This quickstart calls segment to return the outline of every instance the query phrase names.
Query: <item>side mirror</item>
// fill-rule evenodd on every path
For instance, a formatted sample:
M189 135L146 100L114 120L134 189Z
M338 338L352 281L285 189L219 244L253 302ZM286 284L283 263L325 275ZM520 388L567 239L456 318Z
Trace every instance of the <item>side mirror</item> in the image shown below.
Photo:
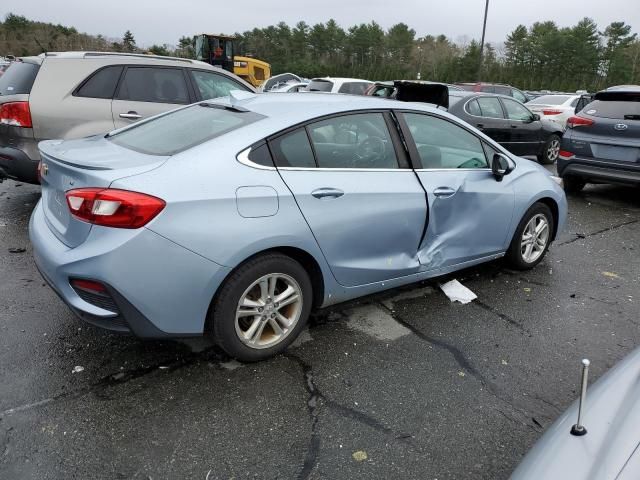
M533 120L531 121L539 121L541 118L539 114L533 114Z
M504 155L500 153L496 153L493 157L491 166L492 172L497 181L502 181L503 177L511 172L515 167L512 161Z

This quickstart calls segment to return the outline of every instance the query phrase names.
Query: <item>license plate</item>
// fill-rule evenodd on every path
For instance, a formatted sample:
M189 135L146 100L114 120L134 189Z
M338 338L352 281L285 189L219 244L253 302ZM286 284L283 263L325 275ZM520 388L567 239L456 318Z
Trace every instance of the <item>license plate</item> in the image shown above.
M638 162L640 155L640 148L630 147L592 144L592 149L595 157L611 160L634 162Z

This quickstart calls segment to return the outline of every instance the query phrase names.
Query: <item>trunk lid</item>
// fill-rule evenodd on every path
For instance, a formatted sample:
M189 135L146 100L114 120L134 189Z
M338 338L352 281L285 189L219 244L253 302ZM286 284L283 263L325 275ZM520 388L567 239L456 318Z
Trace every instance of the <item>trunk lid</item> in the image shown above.
M44 141L39 144L42 162L41 171L42 201L45 218L51 230L62 243L73 248L84 242L92 228L91 224L77 219L70 214L65 195L68 190L87 187L108 187L114 181L121 178L140 174L160 166L169 157L143 154L118 146L101 135L83 139L64 141L58 140Z

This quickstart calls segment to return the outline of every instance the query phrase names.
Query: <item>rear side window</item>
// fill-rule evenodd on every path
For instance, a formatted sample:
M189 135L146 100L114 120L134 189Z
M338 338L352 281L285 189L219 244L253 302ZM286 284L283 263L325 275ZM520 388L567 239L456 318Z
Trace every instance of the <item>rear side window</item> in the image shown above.
M204 142L260 120L265 117L253 112L239 112L208 104L197 104L171 112L149 121L137 124L123 131L107 137L115 143L126 148L143 153L154 155L172 155L191 148Z
M0 77L0 95L29 94L39 70L39 65L20 61L14 61Z
M481 116L491 118L504 118L504 114L501 106L499 100L495 97L484 97L476 99L481 111Z
M148 102L174 104L184 104L189 103L189 96L185 79L182 69L165 68L133 67L128 67L118 93L118 98L124 100Z
M314 168L316 167L314 156L306 132L303 127L292 132L279 137L271 142L272 151L275 158L276 166L281 167Z
M97 71L88 78L80 88L76 91L75 96L96 98L109 99L113 97L117 83L123 68L122 66L110 66Z
M311 91L330 92L333 86L333 82L325 80L312 80L308 85L306 89L307 91Z
M357 95L364 95L366 91L370 84L363 82L346 82L339 88L338 93L352 94Z
M467 112L471 115L478 116L482 116L482 113L478 104L477 100L471 100L466 106Z
M596 100L589 104L584 109L585 113L592 116L606 118L622 120L640 120L640 92L606 92L596 94Z

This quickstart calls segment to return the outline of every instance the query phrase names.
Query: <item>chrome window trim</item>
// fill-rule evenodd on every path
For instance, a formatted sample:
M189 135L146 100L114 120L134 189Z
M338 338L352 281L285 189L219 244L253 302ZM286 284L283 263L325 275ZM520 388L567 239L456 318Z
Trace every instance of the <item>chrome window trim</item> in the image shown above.
M244 150L240 152L236 155L236 160L240 163L251 168L262 170L276 170L275 167L266 166L258 164L250 160L248 156L251 151L251 147L249 147Z
M419 169L415 169L416 172L424 172L445 171L461 171L466 172L481 171L485 171L492 172L491 168L487 167L477 168L456 168L450 167L452 168L442 168L424 169L426 168Z
M484 98L482 97L478 96L467 100L463 107L466 114L467 113L470 117L477 118L483 118L497 120L503 120L507 121L510 119L503 117L497 117L479 116L471 114L467 109L468 104L472 101L474 100L478 100L479 98ZM496 99L500 104L500 99L496 97L493 97L488 95L484 97L485 98L496 98Z
M410 172L413 170L410 168L347 168L343 167L339 168L313 167L312 168L306 167L278 167L278 170L287 171L309 171L338 172Z

